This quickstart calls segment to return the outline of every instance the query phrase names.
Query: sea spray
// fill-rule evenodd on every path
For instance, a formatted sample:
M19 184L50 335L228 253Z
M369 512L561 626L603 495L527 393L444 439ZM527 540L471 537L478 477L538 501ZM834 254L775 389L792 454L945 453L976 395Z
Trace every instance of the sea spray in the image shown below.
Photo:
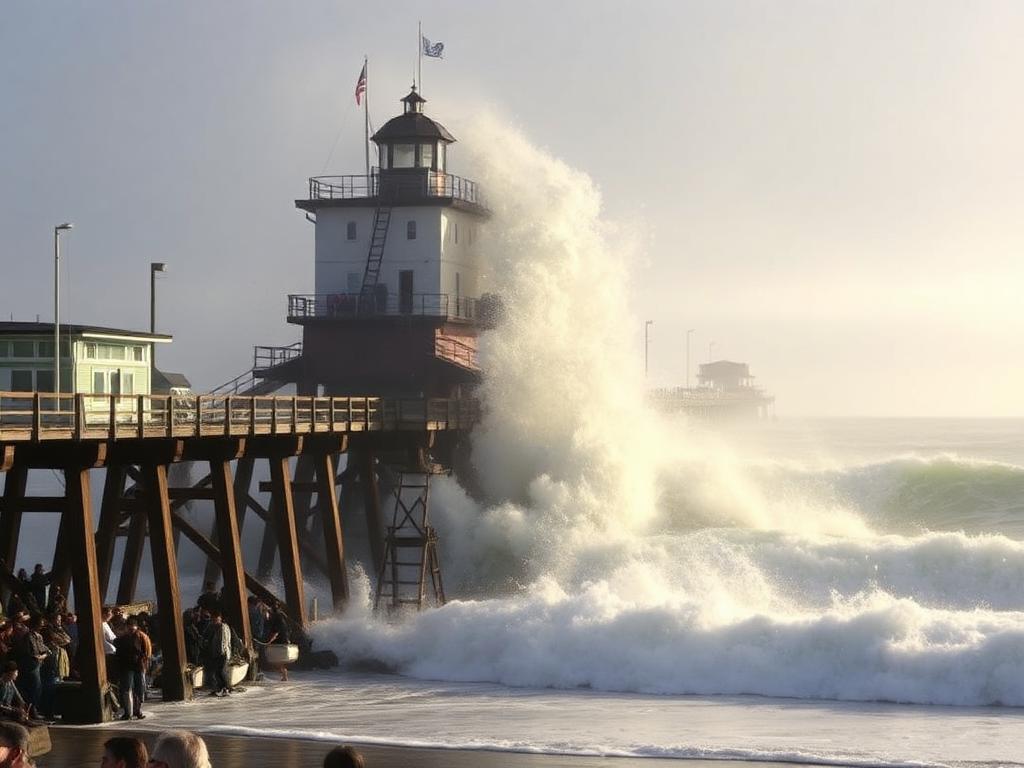
M314 636L352 664L367 659L416 677L535 686L663 693L736 694L954 704L1024 704L1024 546L1001 536L968 537L959 532L888 535L868 522L883 519L885 500L857 497L842 467L813 470L746 453L728 439L679 418L658 418L647 409L626 299L628 268L636 250L600 218L600 197L592 181L488 117L467 134L494 211L484 248L487 275L507 306L505 322L481 337L483 421L473 435L473 458L485 495L475 501L451 479L437 482L433 500L447 578L457 593L480 595L389 623L372 614L365 578L345 619L319 624ZM887 469L867 470L869 478L884 478Z

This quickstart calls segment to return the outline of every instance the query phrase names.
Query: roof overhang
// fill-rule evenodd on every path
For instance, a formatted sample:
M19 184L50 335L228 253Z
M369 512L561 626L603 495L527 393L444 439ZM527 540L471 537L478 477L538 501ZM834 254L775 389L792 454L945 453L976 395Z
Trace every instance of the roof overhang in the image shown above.
M170 343L174 338L166 335L146 334L142 335L89 332L84 332L80 334L82 338L114 341L164 343Z

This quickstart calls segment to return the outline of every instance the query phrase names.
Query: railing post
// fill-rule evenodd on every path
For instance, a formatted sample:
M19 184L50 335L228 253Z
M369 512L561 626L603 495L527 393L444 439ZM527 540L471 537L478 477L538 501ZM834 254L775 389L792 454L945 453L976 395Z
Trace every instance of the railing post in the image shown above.
M225 436L230 436L231 432L232 402L232 396L228 395L225 400L225 423L224 432Z
M198 395L196 398L195 431L196 436L202 436L202 409L203 395Z
M167 437L172 437L173 435L175 416L175 400L173 396L169 394L167 397L167 406L165 410L165 416L167 420L166 428L167 430ZM151 405L152 403L152 394L151 397Z
M329 425L328 432L335 432L335 398L330 395L329 402L328 412L329 416Z
M35 392L33 395L33 415L32 440L36 442L40 441L41 431L41 402L39 393ZM57 402L59 403L59 398L57 398Z
M277 396L272 396L271 399L272 410L271 417L271 434L277 434L278 427Z
M145 401L145 395L141 394L137 396L137 405L136 409L137 415L137 434L140 439L144 437Z
M109 394L109 413L108 436L110 440L116 439L116 414L117 396L113 394Z
M81 440L84 429L85 416L84 397L83 393L74 395L74 420L75 424L74 433L75 440Z
M293 434L298 432L298 396L293 396L292 401L291 418L292 422L291 427L291 431Z
M250 396L249 425L249 431L251 435L255 435L256 431L256 396Z

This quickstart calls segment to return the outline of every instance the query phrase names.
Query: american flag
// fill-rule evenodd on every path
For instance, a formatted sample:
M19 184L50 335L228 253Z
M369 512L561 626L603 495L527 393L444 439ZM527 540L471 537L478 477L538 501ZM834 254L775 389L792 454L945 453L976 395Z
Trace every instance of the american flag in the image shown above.
M367 77L366 64L364 61L364 65L359 76L355 89L355 99L357 106L361 105L363 96L367 87Z

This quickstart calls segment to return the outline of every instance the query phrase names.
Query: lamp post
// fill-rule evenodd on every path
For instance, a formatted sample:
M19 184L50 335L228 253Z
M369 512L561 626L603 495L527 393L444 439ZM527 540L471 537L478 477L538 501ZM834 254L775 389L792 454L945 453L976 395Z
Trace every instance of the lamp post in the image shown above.
M648 374L649 364L649 330L653 323L652 319L645 321L645 366L644 371L646 379Z
M150 333L155 335L155 330L156 310L155 306L156 300L156 293L155 284L157 271L162 273L166 271L166 263L154 262L151 265L151 299L150 306L151 312ZM151 388L155 369L155 352L156 346L155 341L151 341L150 368L151 375L150 378L150 386Z
M690 389L690 373L691 369L690 358L690 348L691 336L695 330L691 328L686 331L686 389Z
M59 274L60 252L60 233L74 228L72 223L66 222L54 227L54 254L55 260L54 283L54 341L53 390L55 394L60 393L60 340L59 327L60 323L59 310Z

